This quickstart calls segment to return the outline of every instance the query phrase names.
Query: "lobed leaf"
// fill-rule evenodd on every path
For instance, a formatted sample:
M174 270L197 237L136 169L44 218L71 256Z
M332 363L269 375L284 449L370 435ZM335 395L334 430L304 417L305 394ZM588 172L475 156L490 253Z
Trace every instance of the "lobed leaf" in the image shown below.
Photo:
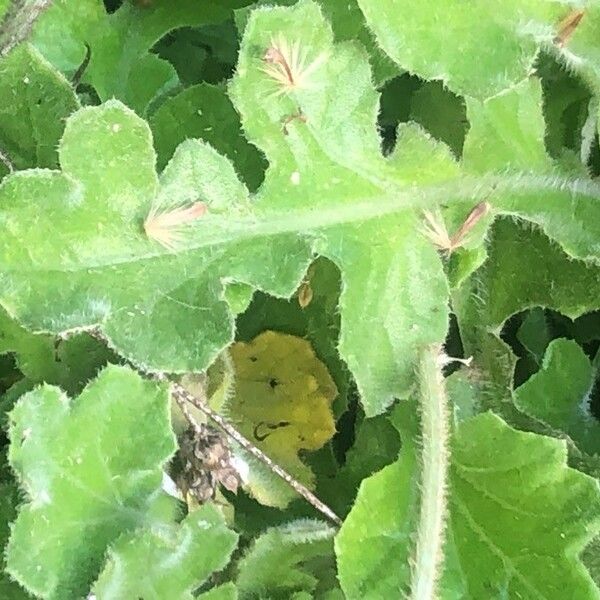
M454 432L448 498L450 510L447 521L446 566L440 585L440 597L480 598L484 597L563 598L565 588L573 598L597 598L598 590L577 556L600 528L600 491L596 480L566 466L567 451L564 442L530 433L517 432L490 412L461 422ZM378 597L396 597L407 591L418 504L415 449L411 432L415 425L405 414L414 407L402 407L393 418L399 424L404 443L399 460L364 481L355 504L336 539L336 551L342 588L348 598L362 598L367 592Z
M190 140L180 146L158 181L148 125L115 101L82 110L69 119L59 152L63 172L28 173L8 178L0 189L1 219L8 234L0 241L2 305L30 329L56 331L99 324L121 354L147 369L176 372L204 370L233 337L233 318L223 293L230 282L240 282L278 296L289 296L298 286L314 253L330 258L342 272L340 352L354 374L368 417L384 410L397 397L406 396L412 386L415 351L425 344L444 341L448 319L448 283L436 251L424 235L420 209L449 205L451 227L458 227L479 200L486 199L495 213L516 215L537 222L573 256L595 260L598 255L598 190L596 184L561 180L549 175L491 174L480 177L464 175L448 150L412 125L403 128L394 152L384 159L375 125L378 99L372 86L368 59L355 43L333 43L333 34L314 2L303 0L291 8L263 8L252 12L241 47L238 71L229 89L248 138L265 152L270 165L259 192L251 199L228 161L205 144ZM185 206L201 207L203 215L181 230L154 233L175 251L169 252L145 236L142 225L149 213L185 216ZM264 54L274 44L303 58L292 86L265 71ZM42 195L48 207L40 216L34 208Z
M98 600L120 600L124 598L142 598L146 600L160 600L167 598L190 600L195 597L192 592L209 577L211 573L224 567L236 545L237 535L226 527L223 517L215 506L206 505L189 514L179 525L159 524L153 528L140 530L119 538L109 550L106 564L93 589Z
M323 579L319 580L311 570L319 566L318 560L325 562L327 558L333 558L333 540L334 530L324 523L307 519L290 522L283 526L269 529L256 539L240 561L236 581L240 598L273 597L289 597L295 593L305 592L311 594L319 584L323 588Z
M0 112L0 151L11 162L15 169L24 169L34 167L54 168L58 162L56 147L63 133L65 118L79 107L79 102L68 82L32 47L25 44L16 48L0 61L0 104L3 108ZM5 167L0 162L0 169Z
M510 87L525 78L531 70L540 47L552 45L562 18L571 8L549 0L476 1L467 3L451 0L443 3L429 2L414 3L406 0L357 0L382 49L401 67L426 79L439 79L457 93L481 99L490 97ZM443 23L444 36L438 35Z
M594 383L592 365L580 346L574 341L563 339L556 339L549 344L540 370L521 386L515 390L515 403L518 408L532 417L539 420L557 432L562 432L571 438L580 450L591 455L600 454L600 424L591 412L590 396Z
M12 527L7 553L7 571L32 593L50 599L78 598L86 593L101 567L106 548L122 534L157 519L172 516L173 506L161 492L162 467L175 450L173 434L170 429L167 396L164 390L124 367L109 366L74 400L70 400L57 388L42 386L22 396L11 413L9 461L28 497Z

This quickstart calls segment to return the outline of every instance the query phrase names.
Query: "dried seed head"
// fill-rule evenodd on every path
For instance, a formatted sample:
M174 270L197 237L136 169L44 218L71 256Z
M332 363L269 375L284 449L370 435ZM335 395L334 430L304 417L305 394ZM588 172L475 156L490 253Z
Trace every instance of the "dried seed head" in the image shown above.
M219 431L207 425L202 424L200 431L196 431L191 427L180 436L179 442L180 448L178 457L181 469L177 482L185 498L189 492L200 504L214 499L219 484L236 494L241 480L236 468L232 463L233 459L225 436Z
M282 94L295 89L302 89L308 87L310 74L314 72L325 60L325 54L320 54L311 62L307 64L308 53L306 49L302 49L299 42L289 43L280 35L277 39L272 39L270 47L264 52L263 59L266 64L261 70L278 84L280 88L277 93Z
M185 228L204 215L207 210L206 204L202 202L196 202L190 206L177 207L165 212L161 212L155 207L152 208L144 223L144 231L149 238L159 243L168 250L175 251L182 244Z

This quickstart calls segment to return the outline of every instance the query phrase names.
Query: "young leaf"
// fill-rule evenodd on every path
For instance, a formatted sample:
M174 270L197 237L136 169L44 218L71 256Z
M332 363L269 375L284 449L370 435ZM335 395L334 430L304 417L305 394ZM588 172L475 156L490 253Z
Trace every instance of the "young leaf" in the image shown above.
M120 600L126 598L142 598L146 600L162 600L170 597L179 600L191 600L195 597L192 592L215 571L224 568L237 542L237 535L226 527L223 517L215 506L205 505L190 514L179 525L158 523L153 528L139 530L118 539L108 551L107 563L94 586L93 590L98 600Z
M335 530L322 522L310 520L300 520L275 528L271 528L257 538L239 563L236 583L241 599L261 597L290 597L296 592L312 593L319 584L323 586L323 578L318 579L313 571L321 563L321 568L333 565L333 538Z
M590 395L594 381L592 366L588 358L577 343L567 339L557 339L549 343L541 369L515 391L515 403L518 408L530 416L541 421L558 432L562 432L570 437L580 450L588 454L600 454L600 423L590 412Z
M125 367L108 366L75 400L69 400L59 389L48 386L37 388L22 397L11 413L9 460L30 500L22 506L12 529L7 551L8 572L31 592L49 599L63 600L84 596L100 569L106 548L122 534L155 519L172 515L173 506L161 492L162 467L175 449L169 418L166 392Z
M530 433L516 432L491 412L468 420L458 425L452 445L451 476L448 493L449 513L447 518L446 567L440 583L440 596L469 598L506 597L561 599L568 588L570 598L596 598L599 591L576 556L600 528L600 495L597 481L566 466L566 447L564 442ZM414 424L405 415L414 407L400 407L393 420L400 426L404 444L398 461L363 482L356 503L336 539L336 551L342 588L348 598L362 598L367 593L383 598L399 596L407 590L418 498L415 468Z

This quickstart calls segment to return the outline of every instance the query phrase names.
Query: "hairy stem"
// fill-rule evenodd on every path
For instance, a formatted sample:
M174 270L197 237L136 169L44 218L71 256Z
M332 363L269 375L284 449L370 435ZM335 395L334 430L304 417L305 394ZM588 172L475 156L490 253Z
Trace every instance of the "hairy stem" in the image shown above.
M443 375L441 369L440 348L437 344L425 349L419 363L419 389L422 435L422 461L421 502L417 536L416 552L413 566L410 597L414 600L430 600L436 597L436 587L443 565L443 551L446 510L446 483L449 459L448 444L448 409Z
M50 6L53 0L13 0L0 26L0 58L9 53L13 48L28 36L36 20L42 12Z
M188 403L196 407L212 420L228 435L233 439L247 452L265 464L269 469L292 487L295 491L309 502L312 506L337 525L341 525L342 521L330 508L321 501L308 489L273 461L258 448L248 440L226 420L209 406L207 398L192 394L180 384L173 382L169 382L171 386L171 392L175 400L181 408L184 415L189 419L190 417L186 404ZM167 381L164 376L156 376L160 380Z

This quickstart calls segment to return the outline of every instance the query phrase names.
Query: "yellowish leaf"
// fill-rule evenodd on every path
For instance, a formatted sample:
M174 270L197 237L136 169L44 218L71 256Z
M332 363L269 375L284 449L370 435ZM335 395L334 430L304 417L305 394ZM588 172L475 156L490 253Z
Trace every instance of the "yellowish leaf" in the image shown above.
M308 487L314 484L313 472L298 458L298 451L315 451L327 443L335 433L335 425L331 405L337 394L337 389L324 364L318 359L309 343L302 338L267 330L248 343L238 342L231 347L230 355L235 373L235 392L227 402L224 409L231 420L242 433L272 459ZM247 488L262 503L275 506L285 506L294 495L287 489L282 498L282 488L263 472L258 473L253 462Z

